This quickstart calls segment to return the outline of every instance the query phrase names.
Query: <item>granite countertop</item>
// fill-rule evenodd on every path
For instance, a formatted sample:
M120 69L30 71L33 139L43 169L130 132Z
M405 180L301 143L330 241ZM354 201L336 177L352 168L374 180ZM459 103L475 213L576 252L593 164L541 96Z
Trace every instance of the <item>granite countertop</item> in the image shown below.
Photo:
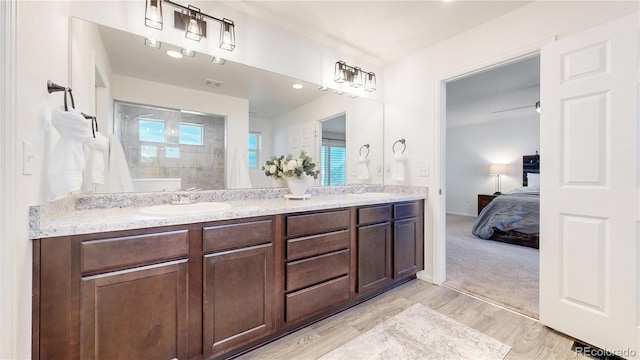
M426 199L427 191L425 187L390 186L379 186L376 192L384 192L390 195L382 197L360 197L347 194L348 189L318 191L308 199L303 200L285 199L280 192L258 192L249 190L243 193L229 191L216 193L217 198L207 193L199 194L199 201L223 201L232 206L228 209L193 215L154 216L144 215L140 212L141 207L163 204L158 199L158 195L141 200L137 198L137 206L130 201L125 205L112 199L110 208L103 197L93 196L93 205L100 203L100 206L86 206L86 196L66 201L65 205L32 207L30 215L30 238L33 239L114 231L176 225L288 213L385 203Z

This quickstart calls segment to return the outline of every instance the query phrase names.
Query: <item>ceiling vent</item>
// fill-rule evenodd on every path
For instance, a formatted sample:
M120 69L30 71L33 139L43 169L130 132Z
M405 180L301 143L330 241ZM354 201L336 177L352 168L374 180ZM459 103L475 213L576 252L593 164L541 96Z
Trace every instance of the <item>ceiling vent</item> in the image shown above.
M223 86L224 82L222 81L210 79L205 79L205 85L219 88Z

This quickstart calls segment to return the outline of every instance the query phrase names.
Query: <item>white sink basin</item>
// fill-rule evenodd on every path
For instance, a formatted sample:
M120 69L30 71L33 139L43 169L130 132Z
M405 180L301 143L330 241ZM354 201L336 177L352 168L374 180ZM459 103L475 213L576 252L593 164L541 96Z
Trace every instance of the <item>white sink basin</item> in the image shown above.
M364 198L385 198L393 196L391 195L393 194L378 192L367 192L363 193L350 193L346 195L350 196Z
M202 202L198 203L179 205L169 205L169 204L144 207L139 210L143 215L160 216L169 216L192 215L204 214L228 209L232 206L223 202Z

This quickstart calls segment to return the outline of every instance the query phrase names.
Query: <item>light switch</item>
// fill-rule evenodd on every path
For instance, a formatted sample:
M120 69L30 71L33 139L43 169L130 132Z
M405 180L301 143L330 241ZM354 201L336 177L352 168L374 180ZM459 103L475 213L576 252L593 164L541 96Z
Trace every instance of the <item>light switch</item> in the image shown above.
M429 165L427 164L422 164L417 166L418 174L419 177L425 177L429 176Z
M23 141L23 175L31 175L33 172L33 166L35 156L34 155L33 144L27 141Z

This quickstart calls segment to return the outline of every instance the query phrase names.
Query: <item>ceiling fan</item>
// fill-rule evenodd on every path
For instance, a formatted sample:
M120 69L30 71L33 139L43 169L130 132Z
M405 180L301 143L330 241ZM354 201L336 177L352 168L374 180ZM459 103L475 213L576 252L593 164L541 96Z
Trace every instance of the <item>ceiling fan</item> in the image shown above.
M534 105L530 105L519 107L506 109L494 111L491 113L493 114L511 111L523 109L533 107L535 107L536 110L539 114L541 110L540 101L537 101Z

